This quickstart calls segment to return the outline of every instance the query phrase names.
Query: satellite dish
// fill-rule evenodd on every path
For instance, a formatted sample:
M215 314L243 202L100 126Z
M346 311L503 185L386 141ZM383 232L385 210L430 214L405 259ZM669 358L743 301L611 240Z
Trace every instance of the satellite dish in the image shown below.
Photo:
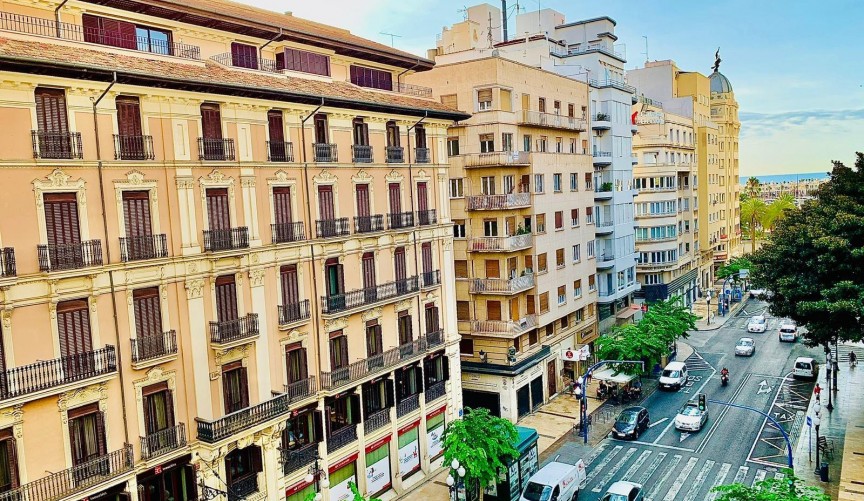
M499 54L499 50L495 49L496 50L493 50L491 54L493 58L494 57L499 57L500 53Z

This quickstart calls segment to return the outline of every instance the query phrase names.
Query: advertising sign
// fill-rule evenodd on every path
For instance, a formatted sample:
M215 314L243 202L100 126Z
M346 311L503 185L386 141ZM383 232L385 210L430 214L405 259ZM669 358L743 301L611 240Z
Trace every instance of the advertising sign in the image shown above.
M385 489L390 483L391 476L390 467L390 461L389 454L375 463L366 467L366 472L367 492L372 493L376 493ZM382 447L389 447L387 444Z

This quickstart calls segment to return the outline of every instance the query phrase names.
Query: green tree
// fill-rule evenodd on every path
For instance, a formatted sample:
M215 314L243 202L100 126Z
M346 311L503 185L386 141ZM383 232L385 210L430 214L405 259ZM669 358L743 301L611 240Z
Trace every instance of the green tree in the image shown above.
M783 193L774 201L767 205L762 224L763 227L769 231L773 231L775 227L781 220L785 218L788 213L796 209L795 200L794 196L789 193Z
M750 270L753 266L752 261L747 257L742 256L733 259L727 264L719 268L716 272L716 278L723 279L736 274L742 269Z
M444 464L448 465L456 458L466 471L464 479L467 486L477 482L481 491L493 482L497 482L499 471L505 468L507 461L519 457L514 445L518 439L518 434L514 425L508 420L490 415L488 410L483 408L465 408L463 418L448 424L443 434Z
M760 481L751 487L739 483L715 487L713 491L718 492L717 501L830 501L830 496L826 495L817 487L803 485L802 481L796 477L791 469L783 469L786 477L782 479L773 478Z
M829 181L819 188L814 199L807 202L798 210L788 212L787 217L779 222L766 245L753 255L753 279L756 284L773 292L769 309L775 316L792 318L807 329L803 339L810 345L826 344L835 341L860 341L864 335L864 236L864 155L858 152L855 170L836 162Z
M751 252L756 252L757 237L761 234L762 226L765 216L767 208L766 204L761 199L755 198L750 198L741 204L740 208L741 212L741 223L744 230L750 232L751 244Z
M748 179L745 185L744 193L750 198L758 198L761 194L761 184L758 178L752 176L748 178Z
M352 482L349 482L349 488L353 495L353 501L382 501L378 498L372 497L367 498L360 493L356 483ZM316 493L310 493L305 496L304 501L315 501Z

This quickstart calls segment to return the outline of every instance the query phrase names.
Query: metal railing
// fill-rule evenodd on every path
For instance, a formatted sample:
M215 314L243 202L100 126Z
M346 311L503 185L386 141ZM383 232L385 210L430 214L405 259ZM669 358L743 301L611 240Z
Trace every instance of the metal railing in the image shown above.
M427 387L425 391L425 402L429 403L443 397L446 393L445 381L441 381L432 384Z
M128 237L120 237L120 243L121 261L125 262L169 257L168 252L166 234L157 234L155 235L148 235Z
M474 237L469 240L469 250L476 252L509 252L533 246L533 235L527 232L526 234L503 237L492 236L486 237Z
M595 150L592 155L596 158L609 159L611 159L612 154L608 151L605 151Z
M642 237L636 236L636 242L659 242L672 240L676 240L679 235L668 235L670 236L654 237Z
M272 420L289 412L289 398L287 394L282 394L256 405L239 410L214 420L207 420L196 417L197 427L197 436L199 440L209 443L213 443L265 422Z
M281 305L278 306L278 316L280 325L285 325L303 320L310 319L309 299L296 303Z
M425 148L417 147L415 150L415 163L430 163L431 161L430 152L429 148Z
M277 223L271 224L271 235L272 243L280 243L304 241L306 239L304 222L300 221L295 222L283 223Z
M614 221L606 220L598 220L594 223L596 228L603 228L612 227L615 225Z
M277 64L276 60L230 53L231 52L214 55L210 59L222 65L246 69L258 70L275 73L281 73L281 69L277 69Z
M388 218L389 228L394 229L409 228L415 226L414 216L414 212L402 212L398 213L387 213Z
M585 130L586 125L584 120L562 115L542 112L537 111L523 110L522 123L526 124L571 130Z
M291 142L279 141L266 141L266 145L268 154L268 161L273 162L294 162L293 144Z
M317 238L329 238L333 237L346 236L350 235L349 222L348 217L325 220L316 220L316 232Z
M78 269L93 266L99 266L103 265L102 256L101 240L91 240L72 244L41 245L37 246L40 271L45 272Z
M536 317L532 314L517 321L503 320L474 320L467 322L469 331L471 334L510 338L510 337L524 333L536 326Z
M609 122L610 120L610 115L609 115L605 113L598 113L592 116L592 121L596 123L597 122Z
M115 160L154 160L155 158L152 135L121 135L114 134Z
M408 397L397 404L397 417L402 417L411 412L419 409L419 394L415 394Z
M404 163L404 148L400 146L387 146L385 150L386 152L386 163Z
M141 460L147 460L162 455L186 446L187 442L186 428L184 423L180 423L175 425L140 438L141 452Z
M357 440L357 433L356 424L348 424L330 433L330 435L327 439L327 452L331 453L339 449L348 445Z
M281 449L281 457L283 474L287 475L292 472L299 470L314 463L319 458L318 447L318 442L311 443L297 449Z
M426 337L427 348L431 348L440 345L444 343L444 334L443 330L439 329L438 330L427 332Z
M390 423L391 422L390 415L390 408L385 409L374 412L365 416L364 423L364 432L368 434Z
M199 160L210 161L235 161L234 139L224 139L208 138L198 137Z
M258 492L259 488L258 483L258 475L255 473L250 473L249 475L238 479L233 479L231 483L226 486L228 490L227 497L227 501L242 501L252 494Z
M393 90L396 92L417 97L430 98L434 95L431 88L427 87L404 83L394 83Z
M307 398L316 394L317 390L316 380L315 376L310 376L306 378L292 383L284 385L283 394L287 395L289 403Z
M366 288L335 295L321 297L322 313L327 314L333 314L372 304L381 301L399 297L419 291L418 277L414 276L404 279L390 282Z
M372 163L373 159L373 147L370 145L351 145L352 153L352 161L355 163Z
M497 279L493 278L479 279L475 279L471 282L470 289L470 293L507 294L517 293L534 287L535 281L533 273L529 273L522 276L511 279Z
M338 150L336 144L328 143L313 143L314 161L317 162L330 163L338 161Z
M530 153L518 151L508 151L504 152L499 152L477 153L462 155L465 167L484 167L514 165L530 165Z
M613 87L623 91L631 93L636 93L636 88L621 81L610 79L602 80L590 79L589 84L594 87L600 88L609 87Z
M109 345L97 350L65 356L55 359L38 361L34 363L9 369L0 375L0 398L6 399L41 391L73 382L80 381L116 372L117 368L115 346Z
M605 252L600 254L596 259L600 262L607 262L614 261L615 257L614 253L610 252Z
M384 230L383 215L371 215L369 216L355 216L354 219L355 233L370 233Z
M133 362L140 362L154 359L169 355L177 354L178 350L175 330L169 330L160 335L148 336L130 339L132 352L132 358Z
M437 224L437 213L436 209L430 209L422 211L417 211L417 219L418 225L423 226Z
M470 196L466 197L466 210L497 210L527 207L531 205L531 193L511 193L513 194L491 195L484 195Z
M221 344L229 343L258 336L259 332L258 317L258 313L250 313L242 317L235 319L223 321L210 321L210 339L212 343Z
M55 132L39 131L31 130L33 154L34 158L41 159L83 159L83 150L81 138L81 134L77 132L64 132L66 133Z
M236 227L236 228L213 230L203 230L204 242L205 251L218 251L240 249L249 247L248 227Z
M0 248L0 277L17 276L17 271L14 248L10 247Z
M422 272L420 276L421 280L421 287L433 287L441 284L441 280L440 275L440 270L435 270L428 272Z
M335 389L355 382L367 377L374 377L399 364L404 360L426 353L428 346L427 337L420 337L418 339L364 359L352 363L344 367L334 369L330 372L321 372L321 379L322 389Z

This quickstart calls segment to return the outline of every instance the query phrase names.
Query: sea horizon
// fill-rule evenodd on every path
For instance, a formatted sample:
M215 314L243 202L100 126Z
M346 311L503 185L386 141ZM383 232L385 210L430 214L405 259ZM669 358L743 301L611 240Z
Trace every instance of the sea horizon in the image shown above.
M769 183L798 182L802 182L806 180L816 180L827 179L830 175L826 172L814 172L810 173L796 173L782 174L766 175L744 176L739 176L739 183L745 185L747 181L750 177L755 177L763 184Z

